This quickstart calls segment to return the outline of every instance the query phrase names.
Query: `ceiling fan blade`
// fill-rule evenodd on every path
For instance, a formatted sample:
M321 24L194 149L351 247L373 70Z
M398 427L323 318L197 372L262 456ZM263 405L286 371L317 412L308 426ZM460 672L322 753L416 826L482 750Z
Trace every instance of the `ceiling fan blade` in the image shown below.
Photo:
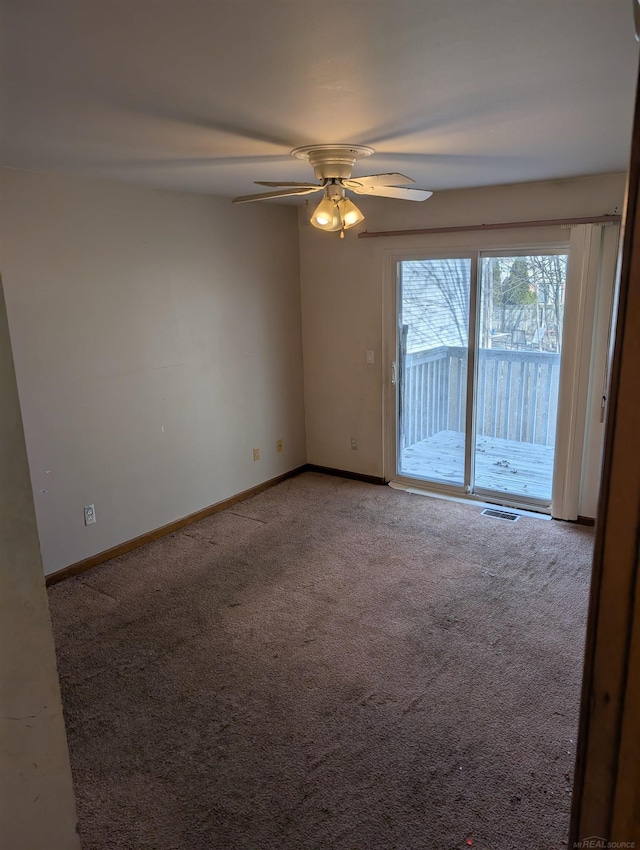
M312 188L316 189L323 188L320 184L316 183L301 182L293 181L289 182L253 181L258 185L274 187L308 188Z
M376 186L401 186L415 182L413 179L398 173L383 173L381 174L369 175L361 177L355 177L342 180L342 184L347 188L351 189L356 192L367 193L368 191L367 187Z
M314 192L321 191L323 187L315 184L312 188L296 188L270 192L247 195L238 197L233 199L233 203L243 203L274 198L309 194Z
M394 198L413 201L422 201L426 200L432 196L433 192L426 190L398 187L376 186L360 189L349 189L358 194L364 194L372 196Z

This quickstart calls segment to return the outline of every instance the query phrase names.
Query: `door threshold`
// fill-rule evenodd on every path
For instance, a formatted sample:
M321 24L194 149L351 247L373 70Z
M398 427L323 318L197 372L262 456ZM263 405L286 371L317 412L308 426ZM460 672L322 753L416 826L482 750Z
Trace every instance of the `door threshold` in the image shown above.
M513 513L523 516L548 521L552 519L549 508L526 508L518 507L506 500L488 501L486 497L480 498L471 494L464 496L459 496L419 487L396 480L388 481L388 485L394 489L402 490L412 494L424 496L466 504L473 504L483 509L488 508L502 507Z

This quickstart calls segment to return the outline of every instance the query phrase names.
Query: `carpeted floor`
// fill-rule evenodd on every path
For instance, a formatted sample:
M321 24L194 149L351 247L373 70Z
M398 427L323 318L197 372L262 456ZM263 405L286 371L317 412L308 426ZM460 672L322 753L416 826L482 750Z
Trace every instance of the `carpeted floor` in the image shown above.
M525 517L514 523L480 516L480 508L307 472L234 507L49 589L84 850L455 850L555 850L566 846L592 541L590 529Z

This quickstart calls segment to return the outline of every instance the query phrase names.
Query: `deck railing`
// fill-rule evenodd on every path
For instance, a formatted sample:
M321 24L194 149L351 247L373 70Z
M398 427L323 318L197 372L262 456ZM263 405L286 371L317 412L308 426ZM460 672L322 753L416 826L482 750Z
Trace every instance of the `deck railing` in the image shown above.
M476 431L478 435L546 445L554 444L556 425L560 355L553 352L480 348L477 360L476 397ZM401 447L409 446L444 430L465 431L465 421L467 369L467 349L463 347L442 346L406 355L404 359L401 389Z

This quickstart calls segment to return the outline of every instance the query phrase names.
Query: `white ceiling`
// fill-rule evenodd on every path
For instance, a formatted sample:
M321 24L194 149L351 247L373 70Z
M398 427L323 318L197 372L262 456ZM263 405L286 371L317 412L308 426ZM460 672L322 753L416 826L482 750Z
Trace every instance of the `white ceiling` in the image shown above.
M290 148L305 144L342 142L372 145L377 154L355 166L354 175L397 170L411 175L419 187L437 190L620 171L627 166L638 55L630 0L306 0L3 0L1 61L2 85L2 164L19 168L86 174L230 197L255 191L252 180L314 180L309 164L289 157Z

